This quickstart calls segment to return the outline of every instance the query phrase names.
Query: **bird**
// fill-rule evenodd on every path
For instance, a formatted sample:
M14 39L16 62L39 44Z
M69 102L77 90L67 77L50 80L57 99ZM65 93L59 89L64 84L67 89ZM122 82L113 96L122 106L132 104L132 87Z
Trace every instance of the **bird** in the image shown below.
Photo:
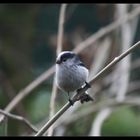
M89 84L85 81L87 81L89 73L89 71L84 64L80 59L78 55L75 53L71 51L61 51L63 52L59 53L56 59L56 83L59 89L63 90L61 91L67 92L68 98L68 99L71 103L71 101L69 93L72 92L73 92L81 88L84 84Z

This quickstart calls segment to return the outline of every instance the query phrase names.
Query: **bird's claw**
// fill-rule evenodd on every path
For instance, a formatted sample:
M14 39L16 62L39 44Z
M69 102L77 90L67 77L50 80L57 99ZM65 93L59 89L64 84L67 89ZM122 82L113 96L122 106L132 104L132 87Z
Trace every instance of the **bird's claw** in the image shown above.
M74 103L71 99L70 100L69 98L69 102L72 107Z
M80 101L83 105L84 102L93 101L95 100L90 96L87 94L83 94L85 95L80 96Z
M87 82L85 80L86 87L91 88L91 85Z

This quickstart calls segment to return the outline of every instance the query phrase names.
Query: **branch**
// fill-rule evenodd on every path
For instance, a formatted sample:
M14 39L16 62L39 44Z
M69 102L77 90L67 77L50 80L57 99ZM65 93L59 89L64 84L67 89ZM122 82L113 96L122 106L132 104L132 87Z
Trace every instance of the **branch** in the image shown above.
M9 113L0 109L0 114L2 114L12 119L14 119L25 123L27 127L28 127L35 132L38 132L37 128L34 128L36 127L32 125L28 120L23 117Z
M95 75L91 81L89 81L89 84L92 86L95 81L102 77L105 72L112 67L117 63L131 52L137 47L140 45L140 41L138 42L131 47L125 52L121 54L121 55L117 57L102 70L97 74ZM64 105L64 106L61 110L57 112L55 116L44 125L35 136L41 136L57 119L72 105L68 102L68 103ZM77 96L78 98L80 94L82 96L89 87L86 85L82 88L81 89L78 94L77 94L72 98L73 104L77 101L81 99L79 97L77 100Z
M60 11L59 22L58 30L58 34L57 47L57 56L62 50L63 39L64 25L65 13L67 5L68 4L62 4Z
M63 32L64 28L63 30L64 26L63 28L64 24L65 13L67 5L68 4L62 4L61 6L59 20L58 34L57 47L57 51L56 49L57 55L58 57L58 54L62 51L63 37ZM55 76L54 75L53 85L52 94L50 102L50 115L49 113L50 118L54 115L55 111L55 101L57 93L57 88L55 80ZM54 128L53 130L53 126L49 129L48 134L48 136L52 136Z
M118 20L103 28L96 33L87 38L87 39L79 44L74 50L75 52L79 53L87 47L99 39L106 34L107 34L112 31L119 27L121 25L125 22L126 22L133 19L134 18L139 15L140 11L140 8L138 7L128 14L126 16L125 20L119 19L121 20ZM52 66L51 68L42 74L32 82L26 87L18 93L12 101L6 106L5 111L8 112L9 112L14 109L17 104L28 95L32 91L42 83L53 74L55 70L55 66ZM4 116L0 116L0 121L1 123L4 118Z

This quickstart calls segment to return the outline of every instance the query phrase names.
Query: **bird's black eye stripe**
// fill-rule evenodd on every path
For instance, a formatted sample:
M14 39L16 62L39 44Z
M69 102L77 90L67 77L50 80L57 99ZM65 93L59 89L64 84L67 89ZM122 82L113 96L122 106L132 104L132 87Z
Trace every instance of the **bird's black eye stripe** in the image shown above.
M66 53L61 56L61 61L65 61L70 58L72 58L76 55L72 53Z

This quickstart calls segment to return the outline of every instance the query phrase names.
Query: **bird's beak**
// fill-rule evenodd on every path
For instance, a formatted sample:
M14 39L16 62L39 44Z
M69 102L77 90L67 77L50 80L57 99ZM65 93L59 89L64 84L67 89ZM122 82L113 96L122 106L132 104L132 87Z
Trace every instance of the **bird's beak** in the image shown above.
M60 64L61 62L58 58L56 61L56 64Z

